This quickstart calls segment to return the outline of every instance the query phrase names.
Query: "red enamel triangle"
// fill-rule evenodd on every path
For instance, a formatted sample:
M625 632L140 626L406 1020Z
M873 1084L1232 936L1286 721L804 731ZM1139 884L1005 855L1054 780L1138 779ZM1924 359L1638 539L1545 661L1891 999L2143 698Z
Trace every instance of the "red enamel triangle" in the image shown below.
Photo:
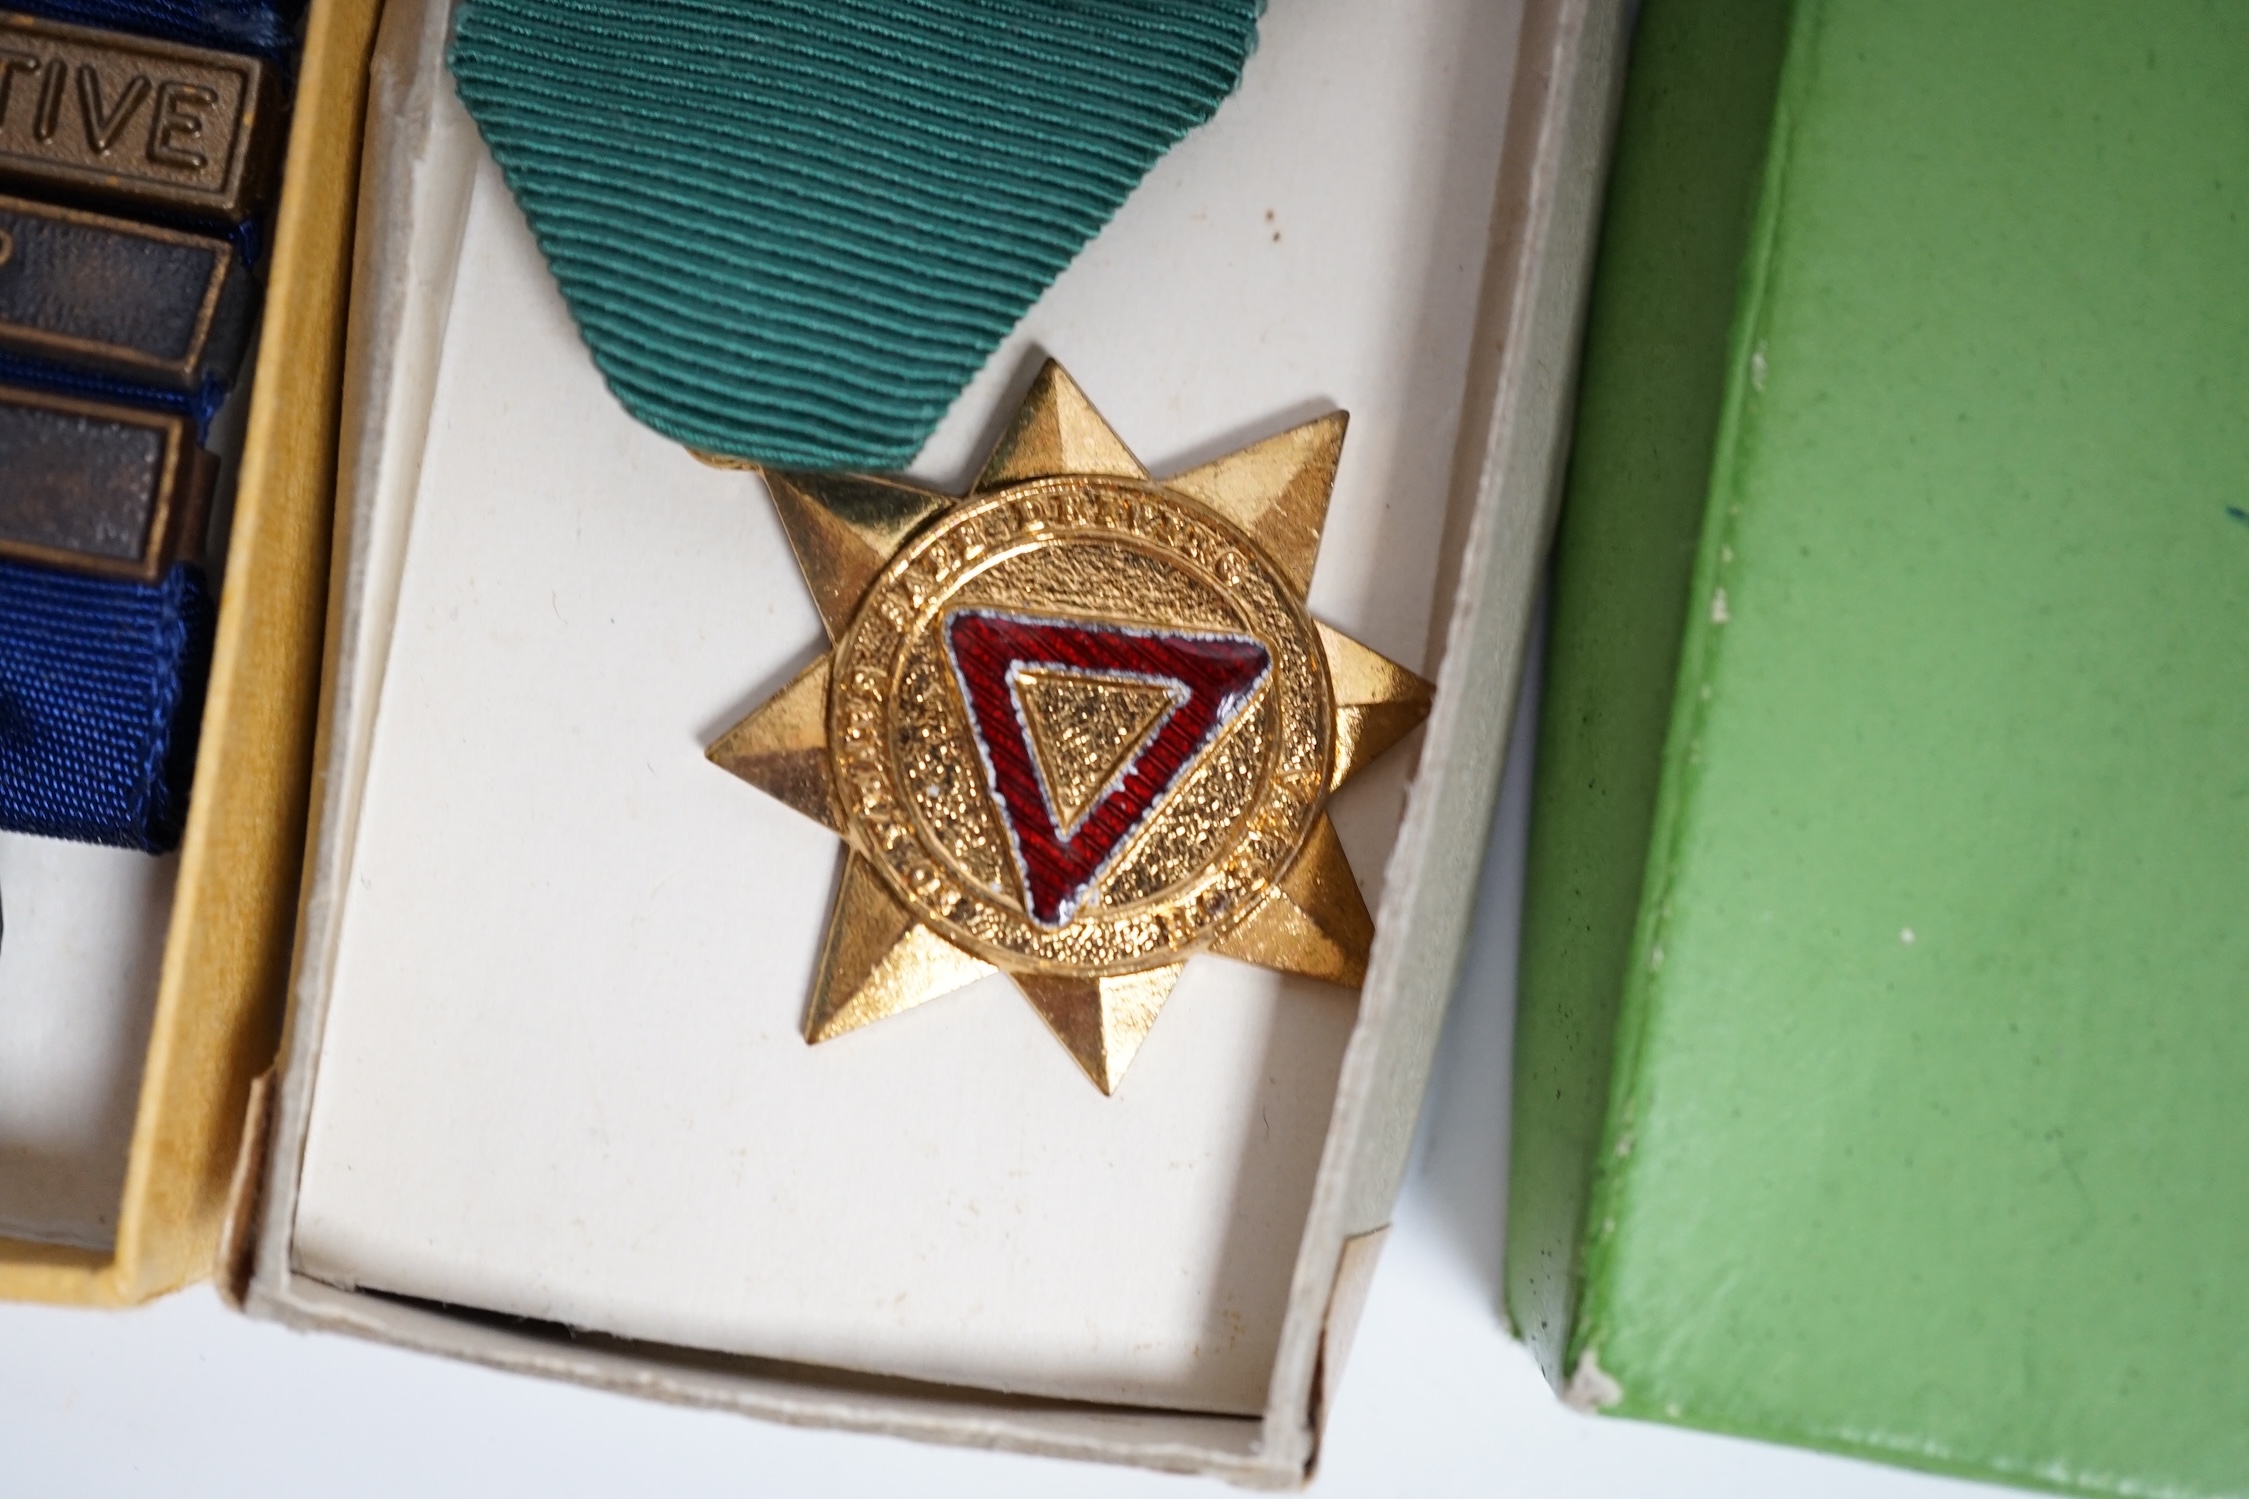
M1154 631L962 608L946 618L944 637L993 793L1007 827L1031 918L1049 929L1069 922L1111 862L1253 696L1271 668L1267 648L1242 635ZM1168 689L1174 699L1111 784L1100 793L1068 834L1058 826L1018 690L1018 675L1027 669L1122 680Z

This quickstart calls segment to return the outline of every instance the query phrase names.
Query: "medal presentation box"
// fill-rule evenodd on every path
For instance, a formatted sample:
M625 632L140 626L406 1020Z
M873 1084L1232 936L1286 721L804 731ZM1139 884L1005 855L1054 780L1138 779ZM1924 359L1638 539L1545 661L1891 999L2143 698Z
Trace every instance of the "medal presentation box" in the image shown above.
M2249 291L2249 120L2240 86L2249 47L2239 16L2187 3L1652 0L1640 19L1588 327L1582 413L1559 534L1524 923L1506 1291L1515 1324L1580 1405L2042 1488L2100 1494L2227 1495L2249 1491L2249 1116L2243 976L2249 973L2249 501Z
M1363 991L1198 954L1110 1097L999 976L813 1047L801 1035L840 865L834 833L709 764L703 749L821 658L822 621L760 479L707 464L631 421L603 387L443 65L446 7L392 4L376 51L340 487L343 556L306 899L281 1069L254 1109L233 1241L233 1289L252 1314L766 1418L1207 1472L1270 1486L1304 1481L1398 1182L1463 939L1556 488L1592 222L1614 97L1618 5L1420 0L1402 7L1311 5L1269 12L1242 90L1162 162L963 395L911 476L959 494L1048 357L1057 358L1160 480L1343 407L1351 416L1309 610L1436 683L1428 724L1329 804L1378 926Z
M5 1119L31 1136L0 1144L10 1199L0 1238L0 1298L97 1305L140 1302L211 1273L247 1098L278 1039L302 858L328 575L333 466L364 80L377 0L313 0L307 18L286 149L284 188L272 213L262 329L240 443L216 638L189 818L177 861L29 838L7 839L8 932L0 967L0 1001L37 1074L14 1080ZM100 1115L103 1146L43 1151L36 1105L54 1103L53 1119Z

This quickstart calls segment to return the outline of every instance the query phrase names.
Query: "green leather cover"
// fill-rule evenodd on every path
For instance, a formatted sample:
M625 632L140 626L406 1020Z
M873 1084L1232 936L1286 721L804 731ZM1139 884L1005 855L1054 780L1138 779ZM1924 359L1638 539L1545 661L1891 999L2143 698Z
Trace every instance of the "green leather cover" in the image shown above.
M1555 584L1521 979L1507 1293L1510 1315L1580 1404L2087 1494L2249 1493L2249 11L2186 0L1649 0L1640 24L1604 234Z

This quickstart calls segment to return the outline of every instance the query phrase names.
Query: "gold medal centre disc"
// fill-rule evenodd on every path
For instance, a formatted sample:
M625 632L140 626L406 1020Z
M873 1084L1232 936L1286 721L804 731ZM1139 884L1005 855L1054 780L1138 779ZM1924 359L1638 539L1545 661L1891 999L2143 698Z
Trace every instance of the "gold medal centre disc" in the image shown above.
M852 838L912 913L961 947L1023 972L1122 973L1176 962L1239 922L1292 863L1323 808L1334 751L1327 665L1312 624L1274 564L1246 534L1212 511L1148 483L1069 476L1005 488L946 513L882 571L836 651L829 706L832 772ZM991 638L1015 653L967 654Z

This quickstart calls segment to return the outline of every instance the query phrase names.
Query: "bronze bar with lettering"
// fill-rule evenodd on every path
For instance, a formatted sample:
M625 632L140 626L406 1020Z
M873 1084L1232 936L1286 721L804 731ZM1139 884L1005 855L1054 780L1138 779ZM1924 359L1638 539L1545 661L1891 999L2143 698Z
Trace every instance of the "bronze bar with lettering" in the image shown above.
M214 464L198 446L192 423L185 416L0 386L0 558L152 583L172 564L199 554Z
M256 212L273 180L281 131L281 101L273 68L254 58L67 25L0 11L0 180L143 213L178 214L217 222L236 223Z
M130 379L174 391L194 391L210 379L231 380L242 352L254 300L238 256L226 241L0 196L0 350Z

